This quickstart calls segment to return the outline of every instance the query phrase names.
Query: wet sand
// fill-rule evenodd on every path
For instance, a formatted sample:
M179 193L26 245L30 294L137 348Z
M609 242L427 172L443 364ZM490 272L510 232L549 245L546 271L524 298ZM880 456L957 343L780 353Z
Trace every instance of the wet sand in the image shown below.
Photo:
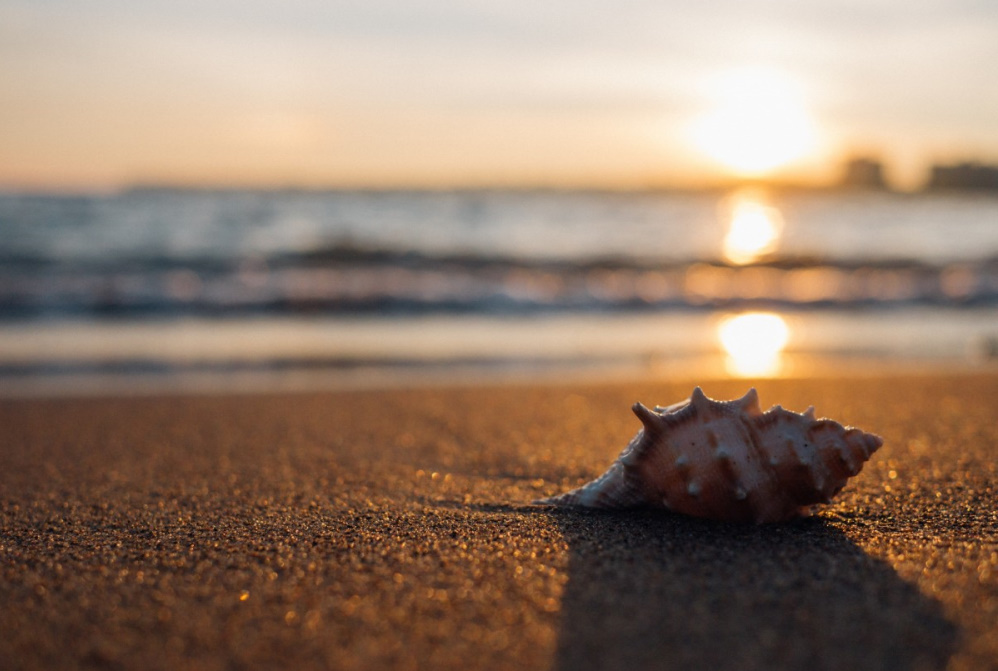
M508 386L312 394L0 401L0 665L5 669L627 669L986 669L998 665L998 375L761 381L761 402L801 410L813 403L821 414L881 434L886 444L835 502L807 520L758 527L697 521L664 513L591 513L534 508L529 501L569 488L603 471L639 426L628 406L676 401L689 394L692 383ZM725 399L745 392L745 382L706 382L706 394Z

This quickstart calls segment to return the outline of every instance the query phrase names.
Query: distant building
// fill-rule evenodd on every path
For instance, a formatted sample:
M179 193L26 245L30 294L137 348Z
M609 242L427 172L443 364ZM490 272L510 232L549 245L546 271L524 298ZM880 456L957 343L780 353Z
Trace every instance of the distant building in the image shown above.
M937 165L933 166L930 180L926 188L932 190L998 190L998 166L988 165L975 162L966 162L952 165Z
M847 161L840 185L848 188L883 189L887 188L883 173L883 167L880 161L867 158L857 158Z

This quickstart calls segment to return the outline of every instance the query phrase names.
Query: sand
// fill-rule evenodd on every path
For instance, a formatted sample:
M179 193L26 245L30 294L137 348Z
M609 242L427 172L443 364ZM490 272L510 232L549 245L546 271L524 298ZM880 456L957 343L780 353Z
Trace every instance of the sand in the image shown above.
M639 426L628 410L633 400L664 404L689 394L691 383L461 387L349 393L0 401L0 666L5 669L627 669L982 669L998 667L998 375L965 375L758 382L762 402L800 410L813 402L820 413L883 435L886 445L834 503L807 520L758 527L698 521L660 512L598 513L547 510L528 503L601 473ZM745 382L706 382L707 395L724 398L742 394Z

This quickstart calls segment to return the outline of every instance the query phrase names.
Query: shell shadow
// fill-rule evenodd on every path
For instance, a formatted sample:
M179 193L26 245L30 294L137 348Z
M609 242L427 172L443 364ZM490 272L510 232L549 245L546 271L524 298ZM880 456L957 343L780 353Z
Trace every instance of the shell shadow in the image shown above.
M871 557L828 522L814 518L783 525L750 526L714 523L657 513L599 513L557 510L550 513L561 529L569 547L568 581L564 588L555 668L567 671L673 669L943 669L957 644L958 628L944 617L940 605L900 578L887 563Z

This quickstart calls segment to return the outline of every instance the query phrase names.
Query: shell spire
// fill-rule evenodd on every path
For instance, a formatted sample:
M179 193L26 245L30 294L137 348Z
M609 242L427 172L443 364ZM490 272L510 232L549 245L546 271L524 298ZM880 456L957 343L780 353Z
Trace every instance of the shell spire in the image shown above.
M759 403L758 394L754 387L749 389L743 397L735 401L746 414L753 416L763 414ZM811 408L813 412L813 405Z
M656 432L662 430L662 419L661 415L649 409L639 402L632 405L632 410L644 426L645 431Z
M725 402L711 400L697 386L687 400L652 410L638 402L631 408L643 426L602 477L571 491L535 503L610 509L641 507L658 507L698 517L736 521L773 522L791 519L811 505L830 501L883 443L880 437L829 419L817 419L812 405L801 415L776 406L762 413L754 387L739 399Z
M690 404L699 411L703 411L709 408L710 401L699 386L694 388L690 398Z

